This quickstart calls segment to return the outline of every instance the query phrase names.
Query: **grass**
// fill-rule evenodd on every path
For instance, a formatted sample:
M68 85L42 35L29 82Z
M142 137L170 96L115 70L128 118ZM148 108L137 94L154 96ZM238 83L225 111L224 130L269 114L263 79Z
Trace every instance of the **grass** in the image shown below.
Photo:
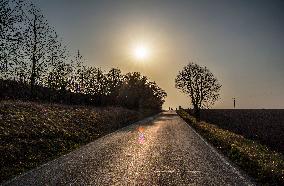
M15 176L71 151L80 146L96 139L108 133L112 132L133 122L143 118L144 114L126 109L117 107L112 107L98 108L82 106L72 106L53 104L43 104L30 102L12 101L0 101L0 183L8 180Z
M214 124L223 129L225 129L244 136L246 138L251 139L257 141L262 144L267 146L272 149L284 154L284 109L205 109L201 111L201 119L206 122ZM190 113L192 113L192 110L186 110Z
M259 184L264 185L284 185L284 158L282 154L271 150L267 147L255 141L246 138L240 135L228 130L222 129L215 125L207 123L203 121L199 122L187 112L184 110L179 110L177 113L189 124L195 129L206 139L229 158L229 159L240 167L256 180Z

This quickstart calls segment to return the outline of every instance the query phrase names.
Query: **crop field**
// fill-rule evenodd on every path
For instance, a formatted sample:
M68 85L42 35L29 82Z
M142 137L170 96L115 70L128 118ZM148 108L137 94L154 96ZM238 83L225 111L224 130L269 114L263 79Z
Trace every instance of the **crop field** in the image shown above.
M214 124L222 128L244 136L244 137L255 140L267 146L273 150L275 150L284 154L284 109L215 109L209 110L201 110L201 120ZM190 109L189 111L191 114L192 112Z

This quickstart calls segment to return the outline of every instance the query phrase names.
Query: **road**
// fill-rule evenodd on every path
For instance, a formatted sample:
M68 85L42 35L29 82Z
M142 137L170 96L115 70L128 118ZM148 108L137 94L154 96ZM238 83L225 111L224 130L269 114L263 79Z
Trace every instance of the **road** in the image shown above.
M167 111L155 117L144 120L105 136L74 151L12 180L3 185L243 185L253 185L245 175L240 172L207 143L173 111Z

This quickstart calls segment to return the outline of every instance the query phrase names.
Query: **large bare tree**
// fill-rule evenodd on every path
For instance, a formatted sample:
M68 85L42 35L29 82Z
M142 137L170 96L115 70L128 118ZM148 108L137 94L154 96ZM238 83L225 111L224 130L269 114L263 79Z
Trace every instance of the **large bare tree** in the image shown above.
M25 21L25 28L23 33L24 41L23 46L24 44L24 50L26 58L29 67L30 81L32 97L34 94L34 89L35 85L42 81L40 79L47 70L49 62L54 58L54 50L57 47L53 47L58 43L58 38L56 33L52 27L48 23L44 16L39 9L32 4L30 4L27 11L23 12Z
M210 72L208 68L200 66L194 63L190 63L184 67L178 74L175 80L175 87L179 89L184 93L188 95L191 99L192 104L194 108L195 114L195 115L199 120L200 116L200 109L205 108L209 108L219 99L220 95L219 93L221 86L218 81L216 77Z

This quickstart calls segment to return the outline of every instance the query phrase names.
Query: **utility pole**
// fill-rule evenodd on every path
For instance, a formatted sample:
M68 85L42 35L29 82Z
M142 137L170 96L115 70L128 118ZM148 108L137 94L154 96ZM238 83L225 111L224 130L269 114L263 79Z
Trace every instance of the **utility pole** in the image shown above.
M236 102L236 98L232 98L233 100L233 104L235 110Z

